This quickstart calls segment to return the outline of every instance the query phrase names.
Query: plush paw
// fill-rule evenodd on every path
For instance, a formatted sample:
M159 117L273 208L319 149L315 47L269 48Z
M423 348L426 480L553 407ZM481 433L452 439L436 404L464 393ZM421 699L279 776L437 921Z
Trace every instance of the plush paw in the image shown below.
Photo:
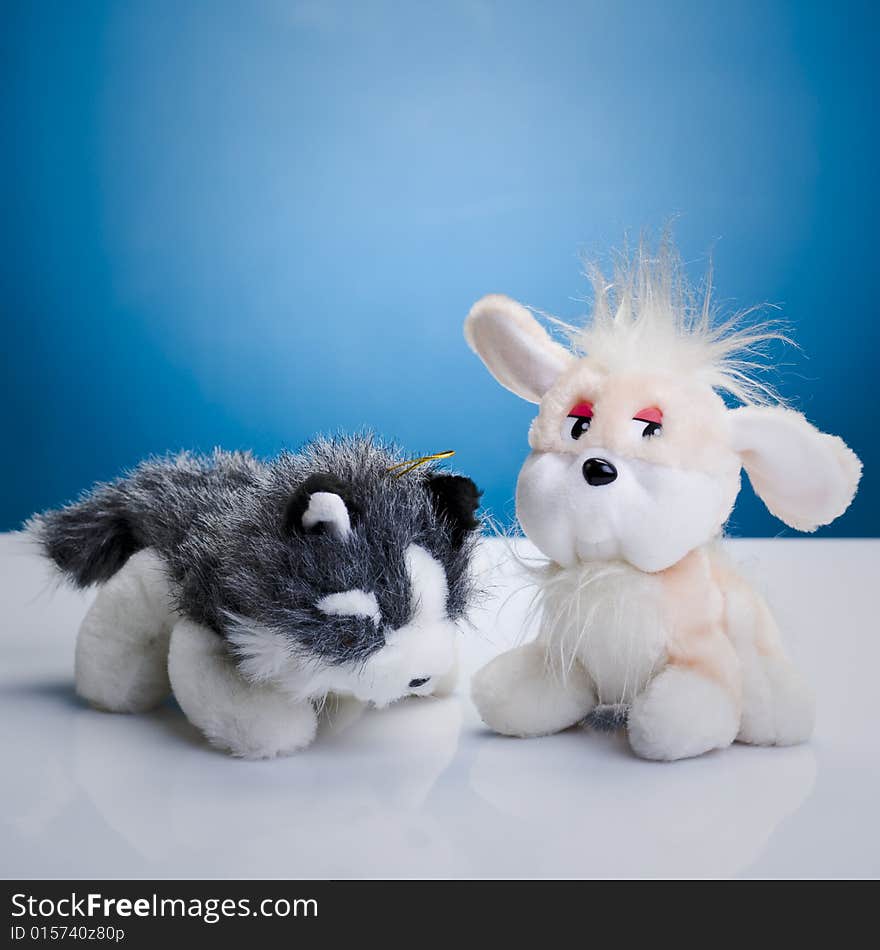
M246 759L262 759L291 754L304 748L313 741L317 728L317 717L311 701L294 700L273 685L254 683L245 679L226 650L225 641L211 630L182 618L172 631L168 668L174 695L188 719L201 731L214 746Z
M471 694L481 718L494 731L510 736L529 737L555 733L582 720L596 702L590 679L578 662L564 675L555 675L547 666L543 644L530 643L500 655L477 672L472 681Z
M239 701L233 709L216 711L214 716L204 719L200 725L211 744L238 757L249 759L266 759L290 755L310 745L316 734L317 716L310 702L291 703L283 694L268 690L255 689L247 701Z
M746 743L760 745L793 745L806 741L812 734L815 717L815 698L811 688L793 665L784 657L755 657L744 671L743 712L737 740Z
M693 671L671 668L660 673L633 702L628 719L628 732L630 744L635 753L644 758L669 761L696 756L711 750L728 746L735 740L739 726L739 716L735 703L726 690L716 682Z
M75 651L75 680L77 693L94 707L109 712L136 713L149 711L160 705L171 693L167 661L171 628L174 618L169 605L168 584L161 561L151 550L144 550L133 555L122 569L100 588L80 627Z

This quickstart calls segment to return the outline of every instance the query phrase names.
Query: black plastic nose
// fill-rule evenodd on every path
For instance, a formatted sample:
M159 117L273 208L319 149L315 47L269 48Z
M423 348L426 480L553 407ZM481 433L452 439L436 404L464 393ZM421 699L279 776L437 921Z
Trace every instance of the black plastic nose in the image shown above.
M410 681L407 688L417 688L422 686L430 680L430 677L425 677L423 678L416 678Z
M582 470L585 479L590 486L600 486L608 484L614 481L617 477L617 470L614 465L605 459L597 458L589 458L583 464Z

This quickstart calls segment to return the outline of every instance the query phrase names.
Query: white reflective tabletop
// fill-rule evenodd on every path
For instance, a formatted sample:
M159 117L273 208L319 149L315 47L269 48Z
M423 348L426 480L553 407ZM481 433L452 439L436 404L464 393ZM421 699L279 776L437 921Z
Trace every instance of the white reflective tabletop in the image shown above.
M543 739L517 740L492 735L483 727L468 697L468 675L491 656L520 639L531 591L503 542L484 541L477 566L486 595L462 641L462 675L457 694L443 700L413 699L376 712L345 701L328 707L315 745L295 757L267 762L237 761L209 748L172 703L144 717L104 714L85 707L73 694L73 641L90 597L55 585L48 571L17 535L0 535L0 733L3 764L0 809L0 875L6 878L359 877L876 877L880 872L880 765L876 703L880 648L877 600L880 583L880 541L762 540L731 542L732 552L771 600L793 656L819 689L817 734L809 745L785 750L739 747L671 765L639 761L630 754L624 737L575 729Z

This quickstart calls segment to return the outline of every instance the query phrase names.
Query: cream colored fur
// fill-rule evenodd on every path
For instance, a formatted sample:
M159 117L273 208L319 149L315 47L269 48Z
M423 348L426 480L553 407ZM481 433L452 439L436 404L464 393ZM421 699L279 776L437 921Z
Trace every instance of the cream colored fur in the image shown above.
M473 678L473 699L487 724L503 734L538 735L573 724L596 702L629 704L629 743L641 757L670 760L696 755L739 741L783 745L804 741L812 733L813 694L785 656L773 619L763 601L727 564L715 543L739 493L742 468L771 512L794 529L811 531L844 513L856 492L862 466L841 439L821 433L799 414L778 405L751 405L772 395L752 374L751 351L775 331L713 325L709 304L693 310L686 297L674 262L665 251L657 261L641 258L631 272L618 276L617 297L606 282L597 280L594 319L584 330L569 329L575 352L563 354L524 307L496 294L475 304L465 323L465 337L492 373L507 388L540 406L529 433L531 451L517 484L517 514L527 536L554 562L541 579L542 625L537 641L493 660ZM606 483L588 482L586 462L595 458L613 466L617 477ZM645 409L662 413L661 429L647 436L637 418ZM593 411L587 428L574 426L568 411L587 402ZM747 405L729 411L719 393L726 391Z

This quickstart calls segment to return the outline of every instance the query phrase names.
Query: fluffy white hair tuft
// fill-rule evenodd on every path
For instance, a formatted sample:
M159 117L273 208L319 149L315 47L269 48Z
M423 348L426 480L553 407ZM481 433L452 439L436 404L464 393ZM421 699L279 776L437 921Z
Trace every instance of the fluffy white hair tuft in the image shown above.
M782 398L763 376L768 369L766 346L772 341L792 344L781 321L753 319L764 307L752 308L722 319L713 302L711 268L699 293L688 283L682 262L667 232L653 254L643 238L634 255L621 254L610 281L596 264L588 265L587 272L593 287L593 311L587 323L579 328L550 317L566 334L575 353L588 356L609 372L660 371L693 376L744 405L783 404Z

